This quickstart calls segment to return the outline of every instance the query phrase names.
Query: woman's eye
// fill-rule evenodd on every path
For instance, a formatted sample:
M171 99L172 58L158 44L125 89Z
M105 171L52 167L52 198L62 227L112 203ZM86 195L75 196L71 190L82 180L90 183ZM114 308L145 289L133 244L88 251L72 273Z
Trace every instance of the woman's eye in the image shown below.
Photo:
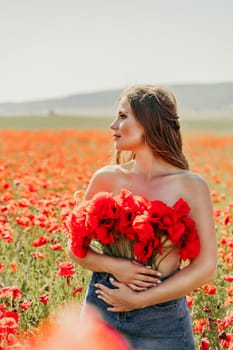
M126 119L127 116L123 114L120 114L119 117L121 119Z

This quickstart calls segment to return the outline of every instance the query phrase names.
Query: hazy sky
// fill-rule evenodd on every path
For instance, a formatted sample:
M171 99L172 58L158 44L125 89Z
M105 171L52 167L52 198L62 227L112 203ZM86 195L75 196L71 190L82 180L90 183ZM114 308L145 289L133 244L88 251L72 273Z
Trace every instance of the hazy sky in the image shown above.
M137 83L156 83L160 84L233 81L233 0L86 0L0 0L0 101L16 101L58 96L111 88L120 88Z

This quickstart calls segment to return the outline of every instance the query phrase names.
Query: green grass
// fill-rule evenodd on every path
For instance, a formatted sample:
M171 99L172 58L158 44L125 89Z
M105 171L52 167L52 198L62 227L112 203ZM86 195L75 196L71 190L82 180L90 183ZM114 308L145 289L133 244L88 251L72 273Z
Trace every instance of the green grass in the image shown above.
M213 119L214 120L208 119L199 120L191 119L187 119L182 121L181 123L182 129L186 131L201 132L201 131L206 132L222 133L226 134L232 134L233 132L233 118L232 120L228 119L223 119L219 118L219 120Z
M0 117L0 129L77 129L108 129L112 119L108 117L91 117L69 116L21 116L19 117ZM229 133L233 133L233 120L227 119L220 119L201 119L203 120L195 119L186 119L181 121L181 125L183 130L188 131L218 132Z
M19 117L0 117L0 129L71 129L76 128L81 129L100 128L100 129L104 128L108 128L109 124L110 124L111 120L110 118L96 117L90 117L68 116L21 116Z

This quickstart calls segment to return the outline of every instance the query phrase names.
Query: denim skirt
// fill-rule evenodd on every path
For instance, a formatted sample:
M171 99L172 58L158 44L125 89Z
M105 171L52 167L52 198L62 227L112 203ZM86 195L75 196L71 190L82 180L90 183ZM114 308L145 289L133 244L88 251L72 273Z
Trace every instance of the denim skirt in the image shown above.
M190 316L185 297L158 304L128 312L122 312L114 313L107 310L108 305L97 297L95 283L100 283L105 285L110 288L114 288L109 280L112 275L105 273L98 273L94 272L92 276L86 296L83 311L85 315L85 305L89 305L94 306L106 323L114 328L125 338L132 349L137 350L195 350L194 339ZM167 275L163 280L169 277Z

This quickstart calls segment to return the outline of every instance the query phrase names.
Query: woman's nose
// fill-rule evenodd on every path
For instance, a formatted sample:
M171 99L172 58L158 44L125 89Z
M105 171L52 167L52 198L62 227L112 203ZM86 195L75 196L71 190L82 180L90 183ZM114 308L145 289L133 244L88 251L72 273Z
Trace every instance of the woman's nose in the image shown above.
M110 128L114 130L118 129L117 128L117 120L115 120L110 124Z

